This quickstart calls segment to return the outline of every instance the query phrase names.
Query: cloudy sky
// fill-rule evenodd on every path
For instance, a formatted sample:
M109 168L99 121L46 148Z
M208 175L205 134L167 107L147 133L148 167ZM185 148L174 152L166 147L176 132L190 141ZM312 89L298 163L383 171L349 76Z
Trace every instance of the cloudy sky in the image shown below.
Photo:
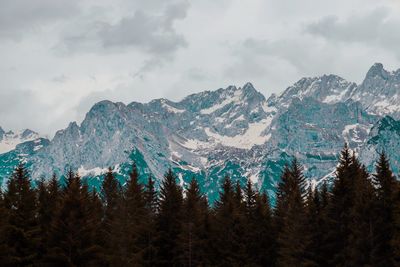
M355 82L361 82L368 68L375 62L382 62L387 70L400 69L400 0L340 0L332 1L310 0L214 0L210 1L194 0L29 0L0 0L0 126L6 129L30 128L51 136L58 129L65 128L70 121L81 121L88 110L95 102L105 99L127 103L134 101L146 102L154 98L164 97L173 100L178 100L190 93L215 89L233 84L239 86L249 81L268 97L272 93L278 93L302 77L333 73Z

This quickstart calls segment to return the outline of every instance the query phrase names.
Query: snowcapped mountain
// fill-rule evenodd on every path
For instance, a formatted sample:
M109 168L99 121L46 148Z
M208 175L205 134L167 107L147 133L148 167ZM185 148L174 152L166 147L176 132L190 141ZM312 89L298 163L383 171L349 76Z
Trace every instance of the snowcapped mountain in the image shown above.
M273 194L282 169L291 157L295 156L305 165L305 175L316 183L331 177L337 163L338 155L345 142L358 153L365 164L372 170L378 152L385 148L392 158L395 170L400 170L400 159L395 158L400 146L399 140L400 130L399 122L400 102L398 95L400 83L400 71L387 72L380 63L371 67L362 83L358 85L335 75L327 75L311 78L303 78L288 88L280 96L272 95L267 99L249 83L241 87L230 86L226 88L189 95L181 101L175 102L164 99L157 99L147 103L134 102L127 105L103 100L92 107L80 125L74 122L65 129L58 131L52 140L32 138L22 139L22 143L0 153L0 163L7 167L0 170L0 177L6 177L20 158L26 161L34 178L44 176L48 177L55 171L60 175L70 168L77 170L95 186L100 185L102 173L111 165L123 182L133 159L138 165L144 180L150 173L160 180L170 166L177 174L183 186L193 178L198 179L202 188L212 201L217 197L219 184L224 175L229 174L233 179L244 183L249 178L261 189L267 190ZM1 129L0 140L6 135Z
M350 98L357 87L358 86L354 83L349 82L338 76L334 75L324 75L320 77L307 78L303 78L285 90L281 96L278 99L279 104L287 107L291 102L295 98L302 99L306 97L310 97L315 99L321 102L331 104L344 101Z
M390 115L396 119L400 119L400 69L392 72L386 71L381 63L375 63L370 69L361 85L357 87L357 88L352 95L352 99L361 103L368 112L383 116L386 115Z
M31 130L27 129L17 132L9 131L5 132L0 126L0 183L4 186L7 179L11 174L16 165L21 161L26 162L30 167L30 157L36 153L41 149L49 144L49 140L40 136L39 134Z
M20 131L16 132L10 131L12 130L5 132L0 126L0 154L2 154L15 149L17 145L24 142L33 140L39 138L39 134L31 130L27 129Z

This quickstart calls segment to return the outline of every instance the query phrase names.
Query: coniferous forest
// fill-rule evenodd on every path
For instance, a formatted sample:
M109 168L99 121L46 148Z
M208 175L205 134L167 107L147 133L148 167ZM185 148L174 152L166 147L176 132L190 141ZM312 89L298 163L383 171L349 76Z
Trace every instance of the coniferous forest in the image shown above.
M151 176L145 185L138 182L138 171L134 164L127 183L122 186L115 177L111 170L105 175L101 190L91 190L73 171L67 172L65 184L61 185L55 175L49 180L42 180L33 188L28 172L22 164L16 168L0 198L0 266L223 266L380 266L385 267L400 266L400 185L391 170L387 156L382 152L377 163L375 173L371 175L346 146L341 153L334 181L314 189L307 186L301 165L296 159L286 166L277 189L276 204L272 207L266 193L256 191L249 180L245 188L225 177L221 186L219 200L211 206L201 192L194 178L185 190L180 187L173 172L168 170L158 190Z

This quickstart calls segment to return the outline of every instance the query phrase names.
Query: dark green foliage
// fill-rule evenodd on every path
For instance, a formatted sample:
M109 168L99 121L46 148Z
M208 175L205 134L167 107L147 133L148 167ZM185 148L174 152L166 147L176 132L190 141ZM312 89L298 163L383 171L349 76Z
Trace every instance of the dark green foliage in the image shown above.
M113 173L111 168L109 168L102 183L101 196L104 206L104 213L103 228L107 231L115 217L117 212L117 208L121 197L121 189L119 183L115 177Z
M182 210L182 214L181 231L178 237L178 255L179 261L182 266L203 266L209 264L207 260L206 249L207 251L206 243L208 236L205 227L204 222L208 214L208 204L206 198L201 194L199 185L193 177L186 192L186 196L183 203Z
M80 177L70 172L68 176L67 184L63 191L61 198L59 207L57 210L50 229L50 238L47 259L47 263L51 266L97 266L100 260L100 248L96 242L96 218L90 204L90 195L87 186L81 183Z
M144 249L142 255L142 264L145 266L154 266L157 261L156 257L157 253L157 248L155 243L157 239L156 222L156 218L158 210L158 197L157 193L155 189L155 183L150 175L147 184L145 185L144 194L145 210L147 215L143 221Z
M182 207L183 199L181 187L176 182L176 178L171 169L166 174L160 188L160 193L159 210L156 221L156 229L158 233L156 244L158 248L156 266L175 265L179 262L178 257L178 237L181 230Z
M400 264L400 187L398 183L395 190L395 194L393 206L393 235L390 243L391 249L393 252L393 260L395 264L395 266L399 266Z
M398 196L399 186L390 168L388 159L385 153L381 153L379 160L376 165L376 173L373 177L373 180L376 187L377 194L375 202L376 208L375 210L376 214L375 244L375 248L372 253L372 263L376 266L397 266L400 262L400 261L396 261L394 248L392 245L398 237L395 227L395 220L396 206L399 202Z
M278 256L277 260L279 266L316 266L316 264L309 255L308 246L309 248L310 238L307 231L306 211L304 201L305 183L305 179L302 173L301 168L297 160L293 160L290 166L285 168L282 180L278 187L276 219L277 227Z
M306 201L306 228L305 230L308 237L308 245L307 249L309 258L314 264L314 266L328 266L327 260L330 256L330 252L326 251L325 234L328 230L326 215L327 217L327 209L329 198L326 184L323 184L320 192L316 189L313 190L310 186Z
M4 232L5 234L5 243L9 253L7 262L13 266L24 265L32 265L36 260L38 255L37 248L40 242L38 232L38 222L36 214L37 200L35 191L31 186L27 171L21 163L14 172L7 185L7 190L4 195L4 201L7 217L7 221Z
M329 266L343 266L349 259L347 250L350 232L351 217L350 216L354 201L355 179L359 166L353 165L353 158L349 149L346 145L341 153L341 157L336 172L336 178L334 182L331 194L331 200L328 209L327 223L329 224L329 230L326 234L326 242L327 250L330 251L331 255L329 262Z
M173 171L169 170L165 175L158 194L152 176L144 186L138 182L138 170L134 164L126 185L121 186L110 169L105 175L101 192L91 191L71 169L65 177L65 185L60 187L55 176L47 181L42 179L32 187L28 174L23 165L19 165L9 180L5 192L0 194L0 266L229 266L390 266L400 266L400 186L392 172L386 155L382 153L376 167L376 174L370 175L345 145L338 165L334 182L329 189L326 183L321 185L307 184L299 162L295 160L284 169L277 191L276 207L272 208L266 194L258 191L249 180L243 189L238 181L233 184L228 176L223 179L219 199L214 206L210 207L196 180L192 179L184 195Z
M374 221L376 213L375 204L376 206L375 191L369 179L369 175L366 171L364 167L360 165L356 159L353 159L353 164L357 166L358 169L355 178L353 206L351 208L350 215L351 219L349 227L350 232L348 239L347 256L348 258L344 264L349 264L352 266L372 266L372 262L371 258L372 252L375 248L375 239L376 225Z
M60 189L57 180L57 178L54 174L49 182L45 182L44 179L40 180L38 186L38 203L37 207L38 209L37 213L38 217L39 231L40 241L37 249L39 261L43 261L47 254L47 250L49 242L49 237L51 225L52 221L55 216L58 207L60 196Z
M276 255L276 244L275 240L276 236L274 230L272 220L272 213L268 197L265 193L260 193L255 191L250 180L249 179L244 190L245 216L245 236L244 240L246 245L246 251L248 258L248 262L252 262L254 266L273 266Z
M0 266L10 266L12 265L11 258L12 252L13 252L11 247L7 243L7 235L8 215L8 211L5 207L5 206L3 194L0 190Z
M212 234L214 250L216 254L215 261L211 264L221 266L236 266L245 265L248 259L247 254L247 250L244 242L245 238L245 221L244 206L242 202L242 194L238 182L234 188L229 177L227 175L223 181L222 189L220 194L220 198L215 205L213 224L213 234Z
M146 185L144 195L145 193L145 202L146 208L150 213L155 214L158 212L158 196L155 187L155 183L153 180L152 176L150 175L148 179L148 181Z
M118 257L116 251L117 246L115 238L118 225L116 221L120 211L120 206L122 199L122 194L120 186L113 173L110 167L106 174L102 184L101 193L101 198L103 203L102 210L100 234L99 236L103 251L104 256L107 262L112 263L115 257Z
M109 237L111 245L111 253L112 257L110 261L110 266L138 266L142 265L143 258L146 242L144 229L147 214L145 206L144 194L142 185L138 183L138 172L135 164L133 165L129 179L125 187L121 198L118 204L116 214L112 224L110 236Z

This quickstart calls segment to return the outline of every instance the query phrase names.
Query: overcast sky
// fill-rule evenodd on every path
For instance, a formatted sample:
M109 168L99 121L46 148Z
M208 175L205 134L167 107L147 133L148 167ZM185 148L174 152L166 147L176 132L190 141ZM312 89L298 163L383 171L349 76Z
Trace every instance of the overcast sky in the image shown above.
M155 98L168 98L176 101L191 93L234 85L240 86L249 81L267 97L272 93L279 93L302 77L333 73L358 83L362 81L368 68L375 62L382 62L387 70L400 69L400 0L337 0L333 1L311 0L195 0L191 1L173 0L0 0L0 125L5 129L29 128L52 136L57 129L65 128L71 120L81 121L86 113L95 102L105 99L127 103L134 101L146 102Z

